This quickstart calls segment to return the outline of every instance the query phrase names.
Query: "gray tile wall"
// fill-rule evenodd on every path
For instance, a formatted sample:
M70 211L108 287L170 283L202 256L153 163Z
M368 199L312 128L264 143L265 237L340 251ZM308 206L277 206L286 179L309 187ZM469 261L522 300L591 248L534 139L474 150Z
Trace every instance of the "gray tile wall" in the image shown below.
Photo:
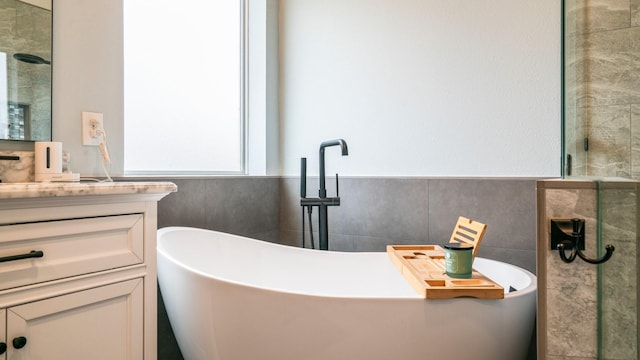
M178 186L178 192L169 195L160 201L158 208L158 227L177 226L188 226L221 231L268 241L278 242L279 236L279 212L280 190L279 177L219 177L207 179L161 179L165 181L172 181Z
M525 268L535 273L535 234L536 224L535 187L536 179L436 179L414 178L379 178L354 177L340 179L341 207L329 207L329 250L350 251L384 251L387 244L418 244L447 242L459 216L464 216L486 224L488 228L477 256L505 261ZM301 246L301 209L299 205L299 178L283 178L281 183L280 224L281 242L290 245ZM317 179L309 179L307 186L309 198L317 196ZM317 247L317 209L313 216L313 227ZM330 187L328 182L328 196L335 195L335 186Z
M506 261L535 272L535 243L536 233L535 180L514 178L506 179L477 178L473 179L381 178L349 177L340 179L341 206L328 208L330 250L347 251L384 251L387 244L415 244L447 242L458 217L463 216L485 223L488 227L479 252L479 256ZM158 226L190 226L222 231L294 246L301 246L301 213L298 178L260 177L221 177L208 179L161 179L177 183L178 191L161 200L158 211ZM309 178L307 186L309 197L317 196L318 178ZM312 214L315 243L317 247L317 208ZM327 180L328 196L335 196L335 183ZM307 221L307 247L310 246Z

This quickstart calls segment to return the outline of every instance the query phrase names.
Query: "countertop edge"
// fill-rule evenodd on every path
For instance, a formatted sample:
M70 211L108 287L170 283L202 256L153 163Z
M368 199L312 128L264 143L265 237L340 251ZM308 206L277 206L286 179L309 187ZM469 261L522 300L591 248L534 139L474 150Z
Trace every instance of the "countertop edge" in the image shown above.
M5 199L56 197L107 195L138 194L167 194L177 191L177 186L171 182L77 182L73 183L51 182L46 183L6 183L0 184L0 200Z

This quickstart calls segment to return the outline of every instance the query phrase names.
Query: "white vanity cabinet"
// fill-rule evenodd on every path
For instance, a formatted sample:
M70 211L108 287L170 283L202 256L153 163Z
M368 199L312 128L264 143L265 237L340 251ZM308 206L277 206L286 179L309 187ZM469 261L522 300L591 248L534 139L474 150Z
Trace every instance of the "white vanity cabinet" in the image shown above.
M157 201L177 188L171 183L114 183L110 186L103 184L30 185L22 192L6 193L8 185L0 185L0 360L51 359L141 359L152 360L157 358L156 309L156 257Z

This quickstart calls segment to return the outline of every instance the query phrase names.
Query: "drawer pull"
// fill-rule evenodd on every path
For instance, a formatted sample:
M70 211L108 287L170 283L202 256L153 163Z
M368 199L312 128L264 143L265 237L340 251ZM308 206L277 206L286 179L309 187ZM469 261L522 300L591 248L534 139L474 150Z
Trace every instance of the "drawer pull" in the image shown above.
M12 256L0 257L0 262L5 262L18 260L30 258L38 258L43 257L44 254L43 251L38 251L32 250L32 251L26 254L14 255Z

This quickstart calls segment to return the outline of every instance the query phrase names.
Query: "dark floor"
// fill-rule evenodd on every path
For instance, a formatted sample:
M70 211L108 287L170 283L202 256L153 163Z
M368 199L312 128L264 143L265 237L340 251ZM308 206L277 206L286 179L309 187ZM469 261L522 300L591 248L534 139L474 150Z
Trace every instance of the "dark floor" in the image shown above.
M161 294L160 288L158 286L158 298L157 321L158 325L157 334L158 332L157 357L158 360L182 360L184 359L181 353L171 327L169 321Z

